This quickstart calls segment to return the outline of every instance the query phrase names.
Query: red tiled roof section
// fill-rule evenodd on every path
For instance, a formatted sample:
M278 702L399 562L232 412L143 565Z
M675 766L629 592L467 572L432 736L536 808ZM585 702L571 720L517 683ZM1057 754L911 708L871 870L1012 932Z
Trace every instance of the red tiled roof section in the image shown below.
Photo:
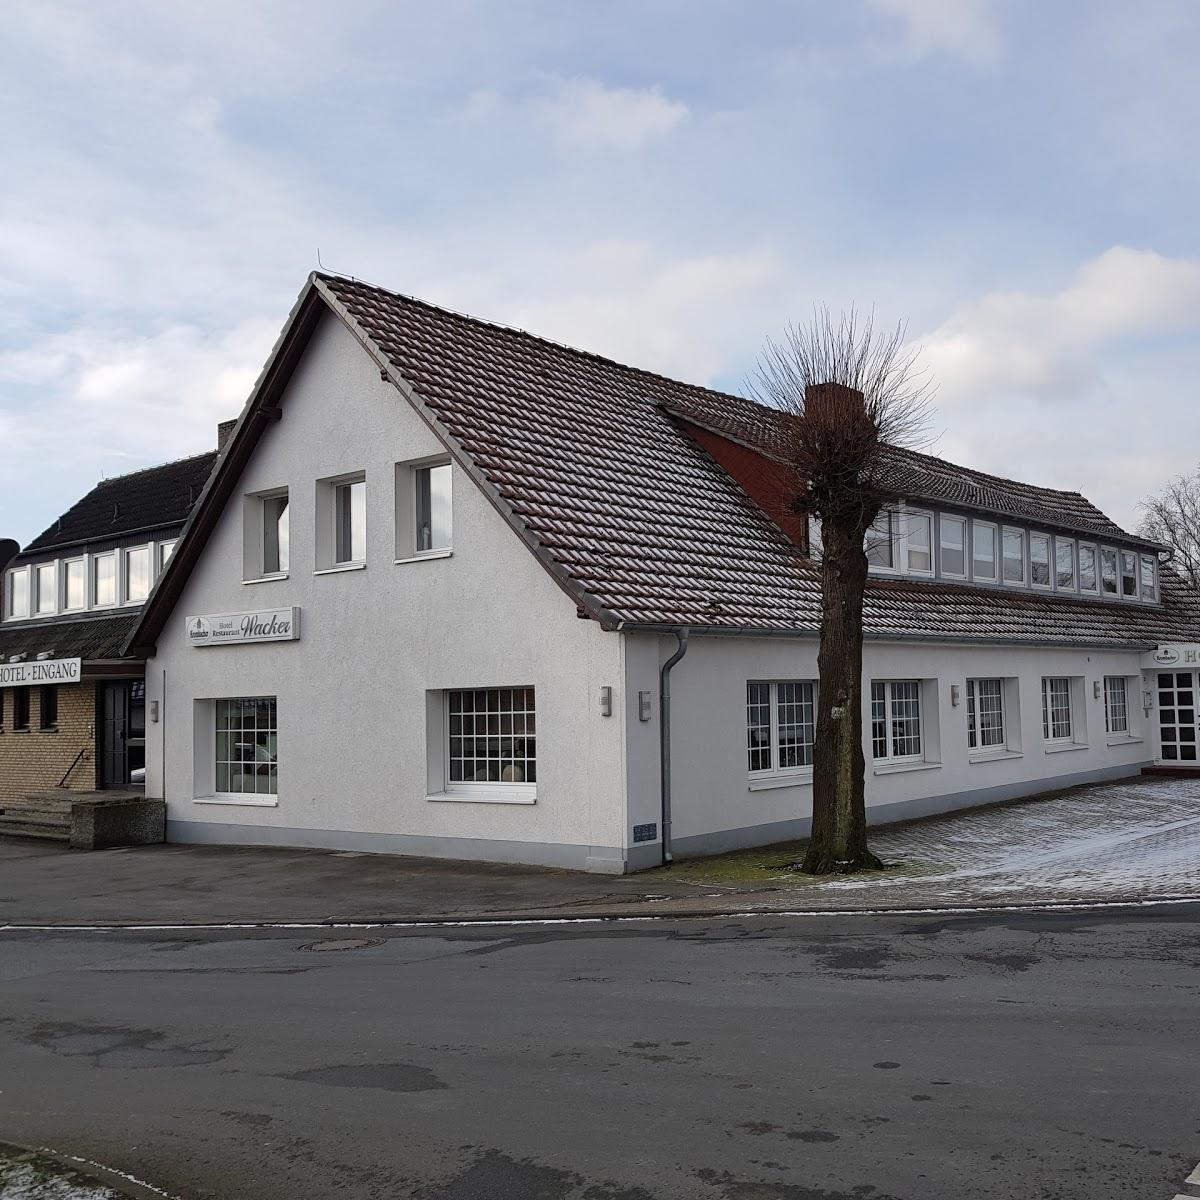
M354 281L320 275L319 280L416 393L574 585L616 620L633 624L815 632L820 624L820 572L749 496L684 429L672 413L746 440L747 416L760 423L759 446L769 446L776 414L729 395L681 383ZM868 636L1004 640L1082 644L1152 644L1163 638L1200 637L1200 607L1163 574L1167 612L1152 607L1060 599L928 582L870 580L866 615ZM1027 489L1054 500L1054 511L1063 511L1066 493ZM951 474L961 470L925 456L910 456L905 462L929 462ZM1080 497L1074 497L1094 519L1116 528ZM1045 521L1049 502L1044 497L1036 515Z
M965 468L936 457L903 448L889 447L887 481L898 496L969 509L1087 535L1154 545L1122 529L1080 493L1036 486ZM679 416L752 445L768 454L774 454L781 441L780 423L784 415L741 397L709 392L700 396L668 401L668 407Z

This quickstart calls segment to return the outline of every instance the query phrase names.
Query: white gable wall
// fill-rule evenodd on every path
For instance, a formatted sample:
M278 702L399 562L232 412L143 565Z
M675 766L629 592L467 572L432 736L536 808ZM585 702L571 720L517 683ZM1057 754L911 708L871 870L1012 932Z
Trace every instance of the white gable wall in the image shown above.
M170 839L328 846L620 869L625 836L624 723L621 719L621 638L576 615L575 606L458 466L453 475L453 557L395 564L394 464L442 452L443 447L339 320L325 317L282 398L283 419L267 429L162 634L146 671L148 700L162 702L161 720L147 732L148 794L166 796ZM536 688L538 784L534 805L427 800L427 691L451 688L521 686ZM198 758L211 752L193 736L198 701L237 696L277 696L279 784L276 808L197 802ZM355 471L367 472L367 567L314 576L316 480ZM291 564L286 580L243 584L243 495L284 486L289 488ZM298 642L194 648L185 639L187 616L292 607L302 609ZM614 688L614 717L601 717L597 698L601 687Z

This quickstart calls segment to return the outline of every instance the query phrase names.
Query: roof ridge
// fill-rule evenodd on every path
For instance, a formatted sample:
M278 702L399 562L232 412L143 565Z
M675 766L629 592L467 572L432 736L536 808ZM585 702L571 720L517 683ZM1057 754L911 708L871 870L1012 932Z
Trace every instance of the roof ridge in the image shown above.
M616 359L538 334L518 326L477 316L403 292L399 292L355 277L335 275L328 272L314 271L312 275L320 279L359 287L410 303L420 308L448 315L467 324L497 330L595 362L603 363L629 373L653 379L674 387L685 387L717 397L752 404L768 412L777 412L744 397L704 385L681 380L647 368L635 366Z
M188 462L215 455L221 452L215 448L209 450L137 469L117 475L108 476L98 480L93 489L102 485L127 479L137 475L181 465Z

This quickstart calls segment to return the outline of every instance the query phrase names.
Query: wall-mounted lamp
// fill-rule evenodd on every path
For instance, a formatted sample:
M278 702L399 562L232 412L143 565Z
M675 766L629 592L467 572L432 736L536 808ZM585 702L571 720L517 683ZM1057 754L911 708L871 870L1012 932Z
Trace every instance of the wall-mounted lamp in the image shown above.
M151 723L157 723L159 719L159 700L151 700L149 706L149 718Z
M1093 695L1094 699L1099 700L1101 697L1101 683L1098 679L1093 682Z
M651 719L651 691L639 691L638 696L638 713L640 722L649 722Z
M604 686L600 688L599 697L599 711L601 716L606 717L611 717L612 713L612 687L608 686Z
M950 690L952 707L958 707L960 702L961 694L960 684L952 684Z

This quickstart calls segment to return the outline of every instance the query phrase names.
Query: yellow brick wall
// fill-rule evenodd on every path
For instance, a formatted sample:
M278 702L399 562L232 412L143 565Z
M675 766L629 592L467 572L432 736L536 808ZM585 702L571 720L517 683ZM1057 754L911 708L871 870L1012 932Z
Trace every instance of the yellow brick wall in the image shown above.
M40 687L30 688L29 730L25 733L12 730L14 689L3 689L3 731L0 735L0 801L15 798L26 793L56 787L82 747L87 749L72 771L65 785L74 790L90 791L96 788L96 763L95 740L96 703L95 684L86 681L80 684L58 686L58 728L48 732L40 729Z

